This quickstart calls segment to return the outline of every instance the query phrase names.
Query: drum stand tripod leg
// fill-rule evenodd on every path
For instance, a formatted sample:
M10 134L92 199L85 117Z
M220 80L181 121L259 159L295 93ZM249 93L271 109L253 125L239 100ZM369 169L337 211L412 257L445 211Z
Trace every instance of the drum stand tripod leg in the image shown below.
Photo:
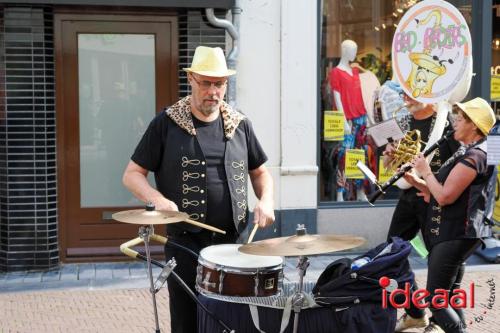
M299 261L297 265L299 272L299 290L295 292L292 298L292 302L293 310L295 314L294 316L294 320L293 333L297 333L298 331L299 316L305 297L303 293L303 278L309 265L308 256L300 256Z
M153 224L149 226L144 226L140 227L139 232L139 237L144 241L147 261L149 279L150 281L150 290L152 297L154 311L155 325L155 333L160 333L157 308L156 299L156 293L154 284L153 280L151 260L151 255L149 245L150 238L153 233L154 235L154 231Z

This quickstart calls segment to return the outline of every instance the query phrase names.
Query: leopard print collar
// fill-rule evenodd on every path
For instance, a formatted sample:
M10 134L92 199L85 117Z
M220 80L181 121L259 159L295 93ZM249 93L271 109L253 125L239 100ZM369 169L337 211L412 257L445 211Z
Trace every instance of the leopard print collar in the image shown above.
M196 135L196 130L193 123L191 109L191 95L183 98L166 110L167 115L180 127L190 134L192 135ZM224 125L224 134L227 139L231 139L234 135L235 131L239 124L246 117L239 112L234 110L230 105L223 101L222 102L220 109Z

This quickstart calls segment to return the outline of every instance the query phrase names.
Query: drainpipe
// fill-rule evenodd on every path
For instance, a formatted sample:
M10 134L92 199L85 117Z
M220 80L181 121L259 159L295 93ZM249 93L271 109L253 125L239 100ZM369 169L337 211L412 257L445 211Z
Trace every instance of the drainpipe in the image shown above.
M237 65L237 58L239 54L239 38L240 18L242 11L240 4L240 0L235 0L234 5L231 10L232 18L232 22L224 19L220 19L215 16L213 8L206 8L205 11L208 20L213 26L226 29L232 39L232 48L227 57L227 64L229 69L236 69ZM236 75L228 77L228 83L227 98L228 102L232 107L236 107L237 102L236 99Z

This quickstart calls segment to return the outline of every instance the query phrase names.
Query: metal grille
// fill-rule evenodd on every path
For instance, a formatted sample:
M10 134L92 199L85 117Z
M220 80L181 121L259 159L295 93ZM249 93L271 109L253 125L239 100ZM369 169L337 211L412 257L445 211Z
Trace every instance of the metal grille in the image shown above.
M178 19L179 25L178 29L179 37L179 97L187 96L190 92L190 87L187 80L187 75L182 69L190 66L196 47L202 45L212 47L220 47L225 51L225 30L220 28L216 28L210 25L207 20L203 9L198 10L192 10L180 11ZM226 10L215 10L215 15L219 18L224 18L226 14Z
M59 260L57 237L56 151L53 38L53 16L50 8L7 7L0 10L0 47L2 71L0 91L1 118L0 135L0 218L0 270L13 270L47 268L58 264Z

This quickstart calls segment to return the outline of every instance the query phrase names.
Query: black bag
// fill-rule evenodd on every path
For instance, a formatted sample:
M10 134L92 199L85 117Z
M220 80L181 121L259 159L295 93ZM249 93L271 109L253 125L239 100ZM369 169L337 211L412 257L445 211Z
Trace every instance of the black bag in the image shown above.
M409 266L408 257L411 251L411 245L407 242L397 237L393 237L390 242L383 243L371 250L353 260L346 258L339 259L331 263L319 277L313 291L315 300L318 305L327 306L332 306L337 308L344 307L349 307L362 302L369 302L378 304L382 304L382 289L379 284L379 279L384 276L397 281L399 288L403 288L406 281L414 284L414 275ZM351 264L353 261L364 257L368 257L372 260L358 269L351 269Z

